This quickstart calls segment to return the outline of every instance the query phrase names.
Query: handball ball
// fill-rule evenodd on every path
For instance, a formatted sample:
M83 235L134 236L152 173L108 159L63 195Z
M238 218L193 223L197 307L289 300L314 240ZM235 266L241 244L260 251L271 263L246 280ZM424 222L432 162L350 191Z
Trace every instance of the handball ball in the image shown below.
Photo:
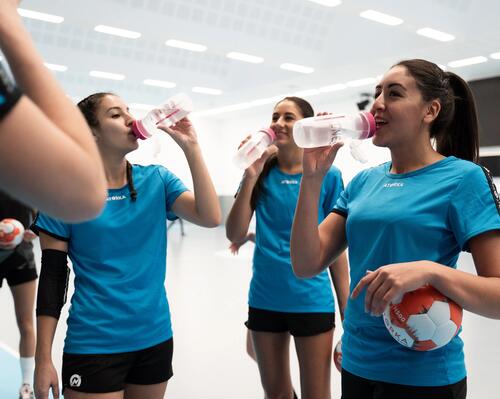
M383 319L386 327L395 340L404 346L414 350L423 351L435 350L447 344L457 334L462 322L462 308L431 286L427 285L414 291L406 293L400 299L390 304L383 313Z
M337 344L334 349L333 358L334 363L338 371L341 372L342 370L342 365L341 367L342 359L342 352L341 339Z
M0 247L10 249L14 248L22 242L24 234L25 229L21 222L15 219L7 218L0 221Z

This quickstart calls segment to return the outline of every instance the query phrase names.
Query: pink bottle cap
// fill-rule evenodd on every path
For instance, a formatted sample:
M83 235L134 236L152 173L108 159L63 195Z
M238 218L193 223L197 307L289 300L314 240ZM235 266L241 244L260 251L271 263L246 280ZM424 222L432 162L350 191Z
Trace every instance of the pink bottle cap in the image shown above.
M364 130L361 139L365 139L370 138L375 134L376 130L376 124L374 116L369 112L364 111L360 113L365 119L367 123L366 130Z
M151 137L152 136L145 128L140 120L134 120L132 124L132 131L137 138L143 140L144 140Z
M276 133L270 128L262 128L259 130L265 133L274 141L276 140Z

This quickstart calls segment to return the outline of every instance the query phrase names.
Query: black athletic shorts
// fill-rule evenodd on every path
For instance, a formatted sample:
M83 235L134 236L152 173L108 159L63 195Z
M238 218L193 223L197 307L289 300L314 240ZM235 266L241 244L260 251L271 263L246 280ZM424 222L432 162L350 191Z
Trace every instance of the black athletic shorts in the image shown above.
M10 255L3 260L0 264L0 287L2 286L4 277L7 281L9 286L13 286L28 282L37 279L37 274L35 260L34 261L33 244L30 242L23 242L15 248Z
M467 392L467 383L466 378L454 384L442 386L416 386L402 385L371 380L359 377L342 369L342 394L341 399L465 399Z
M62 378L63 392L66 388L84 393L106 393L124 390L126 384L151 385L168 381L172 376L173 338L148 348L137 351L112 354L63 354Z
M249 330L260 332L270 332L275 333L290 332L291 336L299 337L314 336L329 331L335 327L335 312L315 313L300 313L280 312L260 309L249 307L248 316L248 320L245 324Z

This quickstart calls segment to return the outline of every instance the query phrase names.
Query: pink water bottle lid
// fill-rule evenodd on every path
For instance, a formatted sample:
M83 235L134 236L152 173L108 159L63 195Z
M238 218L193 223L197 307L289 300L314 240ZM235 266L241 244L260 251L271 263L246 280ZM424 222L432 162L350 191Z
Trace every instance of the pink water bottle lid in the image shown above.
M275 141L276 139L276 133L270 128L262 128L259 130L265 133L270 137L272 141Z
M132 124L132 131L137 138L143 140L144 140L151 137L151 135L144 127L141 121L139 120L135 120Z
M361 139L365 139L370 138L375 134L376 130L376 124L374 116L369 112L364 111L366 112L361 112L361 114L365 119L367 122L367 129L363 131L363 135L362 135Z

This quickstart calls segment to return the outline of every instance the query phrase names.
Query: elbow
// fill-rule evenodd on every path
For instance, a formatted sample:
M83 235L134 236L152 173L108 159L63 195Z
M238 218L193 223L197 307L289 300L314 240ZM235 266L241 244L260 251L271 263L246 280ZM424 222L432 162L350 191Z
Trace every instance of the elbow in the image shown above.
M69 201L70 206L65 209L61 209L61 213L60 218L66 222L77 223L94 219L100 215L105 205L107 196L106 190L103 190L94 188L93 190L89 190L85 195L80 195L73 201Z
M310 265L293 259L293 255L292 257L292 269L296 277L302 279L311 278L318 274L318 273L313 270L312 269Z

